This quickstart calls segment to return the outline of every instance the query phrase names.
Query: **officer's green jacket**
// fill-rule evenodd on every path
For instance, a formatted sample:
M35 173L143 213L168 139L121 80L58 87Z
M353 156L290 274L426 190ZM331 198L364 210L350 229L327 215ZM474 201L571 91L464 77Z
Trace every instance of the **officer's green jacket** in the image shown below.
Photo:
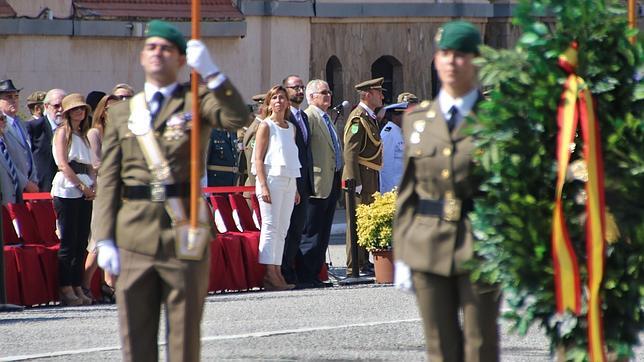
M124 101L110 107L103 143L103 157L99 175L97 195L94 204L96 224L92 232L96 240L114 239L120 248L148 255L155 255L160 242L170 243L174 240L159 240L163 231L171 228L170 219L164 207L164 203L145 200L125 200L121 197L123 185L150 185L151 175L136 137L127 126L130 115L130 102ZM159 144L169 164L174 182L178 184L190 182L190 127L185 127L184 132L177 137L165 137L166 123L172 116L191 111L191 96L190 86L179 84L154 121L153 127ZM200 136L202 155L204 154L212 127L234 130L245 126L248 121L248 113L247 108L241 96L228 79L213 91L203 87L199 90L202 127ZM189 212L188 198L184 198L185 213Z
M394 251L396 259L402 260L414 270L432 273L444 276L466 273L463 264L473 257L473 237L471 224L465 212L459 221L447 221L439 216L427 214L419 211L419 203L421 199L436 200L455 198L463 201L472 199L478 189L478 185L471 174L473 164L472 153L474 149L473 139L464 132L466 121L462 122L450 133L437 101L433 103L425 101L405 115L402 123L405 148L403 171L397 202L394 224Z

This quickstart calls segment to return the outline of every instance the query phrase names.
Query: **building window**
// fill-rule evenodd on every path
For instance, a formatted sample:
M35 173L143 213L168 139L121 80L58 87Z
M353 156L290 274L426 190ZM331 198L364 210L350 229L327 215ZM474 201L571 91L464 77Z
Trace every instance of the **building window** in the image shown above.
M394 103L397 99L397 95L403 92L404 87L403 83L402 64L395 57L386 55L379 58L372 64L371 69L372 78L384 77L383 88L387 89L384 93L384 103L389 104Z
M329 86L329 88L333 93L332 100L331 104L335 104L340 102L344 99L343 92L342 66L338 58L334 55L329 58L326 64L326 80Z

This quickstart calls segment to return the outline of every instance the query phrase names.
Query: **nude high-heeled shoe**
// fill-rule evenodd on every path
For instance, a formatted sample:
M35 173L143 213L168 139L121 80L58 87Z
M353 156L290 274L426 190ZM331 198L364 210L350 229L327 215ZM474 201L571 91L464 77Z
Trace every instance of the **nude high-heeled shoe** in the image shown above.
M64 286L66 287L61 287L59 290L59 295L62 307L63 306L78 306L83 304L82 300L78 298L74 292L74 291L71 286Z

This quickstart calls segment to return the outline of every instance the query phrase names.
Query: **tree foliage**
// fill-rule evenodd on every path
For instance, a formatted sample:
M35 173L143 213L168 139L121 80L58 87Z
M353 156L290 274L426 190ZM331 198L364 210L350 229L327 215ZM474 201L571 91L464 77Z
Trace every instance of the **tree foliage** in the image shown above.
M582 285L582 315L557 315L551 248L551 222L556 180L556 164L557 108L566 75L557 65L557 57L575 40L579 45L579 64L576 73L586 81L596 101L604 157L606 205L615 219L620 234L606 248L606 269L601 297L605 340L610 353L617 358L631 357L644 323L644 128L643 121L644 87L638 81L642 73L642 44L631 45L627 39L636 32L627 29L626 10L616 1L586 0L524 0L519 3L514 21L523 31L515 49L499 51L483 46L479 62L482 85L489 90L488 100L479 107L476 122L470 125L479 149L475 157L478 165L474 171L483 181L481 189L486 196L477 201L471 216L477 239L476 250L480 258L472 264L474 278L501 284L512 309L503 316L513 321L515 330L524 334L531 325L538 324L544 329L551 342L551 349L564 346L569 360L587 360L587 324L586 320L587 280L584 219L585 206L576 199L583 190L583 184L569 181L564 187L564 207L571 239L579 262ZM583 144L579 128L572 160L582 158Z

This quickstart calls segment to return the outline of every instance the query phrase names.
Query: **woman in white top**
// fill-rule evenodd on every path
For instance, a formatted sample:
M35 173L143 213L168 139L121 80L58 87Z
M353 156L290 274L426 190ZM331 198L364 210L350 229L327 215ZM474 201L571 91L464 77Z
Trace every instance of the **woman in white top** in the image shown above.
M92 162L87 133L90 127L88 117L90 107L86 104L82 95L75 93L66 96L62 102L63 109L62 124L55 132L52 145L52 149L55 162L59 170L53 179L51 192L58 221L61 237L61 243L58 255L60 296L63 305L72 305L91 304L91 300L82 292L81 283L84 266L84 257L90 230L90 219L92 207L92 201L95 196L94 186L95 182L95 174Z
M119 97L112 95L105 95L97 104L93 114L92 123L92 127L87 131L87 136L91 153L92 166L96 171L100 166L102 155L102 142L107 115L107 111L111 103L119 101ZM87 248L87 255L82 282L82 288L85 294L88 298L95 299L91 293L90 288L92 279L97 268L97 257L96 242L91 236L90 231L90 239ZM114 277L108 273L104 273L104 279L101 284L102 302L113 304L115 302L114 293ZM90 224L91 229L96 221L93 212Z
M255 147L253 151L253 158L252 173L256 175L256 192L260 205L262 220L259 249L260 253L259 262L266 265L266 274L264 280L264 287L268 290L284 290L293 289L294 285L286 283L281 273L281 265L286 237L294 204L299 203L299 195L296 189L296 178L300 176L300 165L298 157L298 150L295 141L295 126L287 121L289 113L289 102L286 89L278 85L270 89L266 95L264 103L265 107L262 121L257 130Z

